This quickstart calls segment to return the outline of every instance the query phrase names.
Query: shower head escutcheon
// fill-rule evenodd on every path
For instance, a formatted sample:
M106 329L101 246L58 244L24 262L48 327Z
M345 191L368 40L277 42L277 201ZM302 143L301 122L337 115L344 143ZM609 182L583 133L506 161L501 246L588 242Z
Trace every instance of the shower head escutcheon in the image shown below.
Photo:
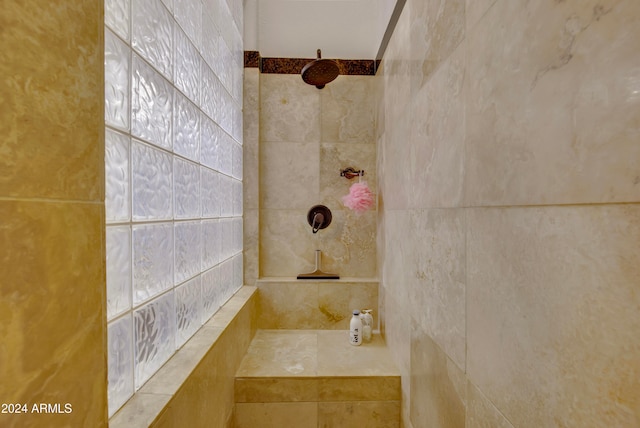
M340 72L338 65L335 61L328 59L321 59L321 50L317 49L317 59L305 65L302 70L301 75L304 82L311 85L315 85L319 89L324 88L326 84L336 79Z

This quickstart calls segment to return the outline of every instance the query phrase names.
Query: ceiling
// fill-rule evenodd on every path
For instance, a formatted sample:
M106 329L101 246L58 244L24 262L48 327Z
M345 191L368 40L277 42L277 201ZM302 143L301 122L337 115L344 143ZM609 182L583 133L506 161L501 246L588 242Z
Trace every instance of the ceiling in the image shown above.
M355 59L375 59L397 0L244 0L244 49L259 51L262 57L311 58L316 57L316 50L320 48L324 58Z

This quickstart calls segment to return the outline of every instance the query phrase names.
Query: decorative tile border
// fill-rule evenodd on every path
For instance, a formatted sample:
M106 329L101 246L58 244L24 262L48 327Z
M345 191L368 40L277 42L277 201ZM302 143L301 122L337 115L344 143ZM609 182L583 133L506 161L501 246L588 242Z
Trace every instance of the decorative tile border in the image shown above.
M258 51L245 51L244 56L244 66L248 68L259 68L261 73L278 74L300 74L305 65L315 60L315 58L275 58L261 57ZM380 61L370 60L362 60L336 59L341 75L375 75L376 67Z
M247 68L260 68L260 55L258 51L244 51L244 67Z

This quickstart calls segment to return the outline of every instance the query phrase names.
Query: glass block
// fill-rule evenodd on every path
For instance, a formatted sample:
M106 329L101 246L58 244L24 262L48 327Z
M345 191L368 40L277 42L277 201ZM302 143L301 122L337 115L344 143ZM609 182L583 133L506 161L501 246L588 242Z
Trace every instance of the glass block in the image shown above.
M243 151L242 146L233 140L230 140L231 152L231 176L239 180L242 180L243 170Z
M189 38L190 38L195 46L200 47L202 42L202 0L174 0L174 14L175 18Z
M133 227L133 302L135 306L161 293L174 285L174 276L173 271L174 255L173 225L169 223L138 225Z
M200 163L216 170L219 170L220 161L219 156L220 146L224 132L219 128L215 122L204 114L201 115L201 132L200 155Z
M180 347L198 330L201 325L202 311L201 286L201 277L198 276L175 289L176 311L176 348Z
M220 36L217 27L214 22L209 13L203 14L203 43L201 53L202 56L211 69L215 71L218 62L219 52L219 40ZM208 3L217 3L215 2L204 2L205 9Z
M132 176L133 210L132 216L134 220L155 220L170 219L173 213L172 200L172 155L134 140L132 144Z
M234 179L232 182L232 208L234 216L241 216L243 213L243 186L242 182Z
M105 0L104 10L105 18L105 24L108 26L118 35L124 40L129 41L130 37L129 29L130 27L130 0Z
M227 91L231 91L232 81L232 55L230 50L227 44L224 40L219 40L219 67L215 71L219 78L223 86Z
M219 309L223 302L224 297L222 291L223 291L220 285L220 279L219 268L215 267L207 271L202 274L202 303L201 322L204 323Z
M233 221L233 254L241 253L243 249L243 217L234 217L232 221Z
M202 220L202 263L201 270L204 271L211 268L217 264L218 264L221 259L222 243L221 239L222 237L219 220Z
M219 123L219 118L222 114L221 111L224 107L222 94L224 91L220 82L214 73L205 62L202 62L201 70L200 95L200 104L202 109L210 118Z
M233 37L233 33L235 30L235 25L233 22L233 18L230 11L226 1L225 0L221 0L218 6L217 15L215 18L219 29L224 41L228 43Z
M180 92L176 91L174 111L174 153L181 155L196 162L200 161L199 160L200 132L201 114L200 110L183 95Z
M133 331L131 315L130 313L125 316L108 324L108 414L110 418L133 394L134 390L133 357L132 336Z
M173 78L172 68L173 60L172 44L173 42L173 20L169 12L160 0L135 0L132 5L132 48L135 50L151 64L162 74L169 79Z
M218 102L220 107L216 110L217 116L212 117L226 133L231 134L233 131L233 108L234 102L231 96L226 89L222 88L221 89L218 95L220 98Z
M221 305L229 299L233 293L233 259L230 258L224 261L219 265L220 273L220 283L222 298Z
M129 48L116 36L109 29L105 29L105 124L125 130L129 130L129 118L130 94L129 85L131 53Z
M107 319L110 320L116 316L131 308L131 293L132 271L131 244L131 231L129 226L107 226L106 231L106 269L107 291Z
M216 218L220 217L220 213L221 203L219 193L219 173L208 168L201 166L201 193L202 215L203 218Z
M183 222L175 223L174 227L175 239L175 284L179 284L190 278L194 277L201 272L201 225L199 220L194 222Z
M174 69L174 81L177 87L190 99L195 103L199 103L199 86L201 62L201 58L198 51L183 31L177 26L175 37L175 55L176 63Z
M167 80L145 63L141 58L134 54L133 59L132 104L132 134L146 141L161 147L171 150L172 146L172 117L173 95L174 90Z
M233 268L232 285L231 292L234 293L243 286L244 281L243 280L243 255L240 253L233 257Z
M219 171L226 175L230 176L232 175L233 161L233 145L235 144L232 139L226 132L222 131L221 134L221 139L218 150L219 164Z
M130 217L130 180L129 163L130 137L106 128L105 135L105 212L106 222L128 221Z
M239 144L243 144L243 115L242 108L238 106L242 105L242 86L243 84L241 78L241 74L239 79L238 79L240 87L238 91L238 98L235 99L239 101L234 102L233 123L233 131L232 135L235 141L239 143Z
M175 352L175 304L173 290L161 296L133 312L134 323L134 357L135 389L138 390L168 359Z
M174 3L173 0L162 0L162 2L169 11L169 12L173 14L174 7Z
M229 0L228 5L235 24L239 31L239 35L243 33L243 0Z
M229 259L234 253L234 243L233 222L234 218L224 218L220 219L221 241L222 241L221 254L221 261Z
M220 27L218 22L220 3L221 0L203 0L203 15L209 17L218 30L218 33ZM206 25L204 20L203 27L207 26Z
M221 203L221 217L229 217L233 215L233 190L232 183L233 179L224 175L220 175L220 191L219 195Z
M175 197L174 210L175 218L185 219L190 218L200 218L200 166L194 163L177 158L174 158L174 193Z

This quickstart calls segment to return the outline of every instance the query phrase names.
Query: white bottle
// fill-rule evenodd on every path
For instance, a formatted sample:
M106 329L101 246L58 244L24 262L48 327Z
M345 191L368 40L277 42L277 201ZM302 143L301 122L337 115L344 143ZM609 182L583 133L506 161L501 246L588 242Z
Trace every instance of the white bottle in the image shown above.
M373 317L372 317L370 308L362 311L364 313L360 315L362 321L363 327L363 332L362 330L363 341L366 343L370 342L372 339Z
M360 310L354 310L353 315L350 322L350 336L349 340L350 344L356 346L360 346L362 342L362 322L360 318Z

